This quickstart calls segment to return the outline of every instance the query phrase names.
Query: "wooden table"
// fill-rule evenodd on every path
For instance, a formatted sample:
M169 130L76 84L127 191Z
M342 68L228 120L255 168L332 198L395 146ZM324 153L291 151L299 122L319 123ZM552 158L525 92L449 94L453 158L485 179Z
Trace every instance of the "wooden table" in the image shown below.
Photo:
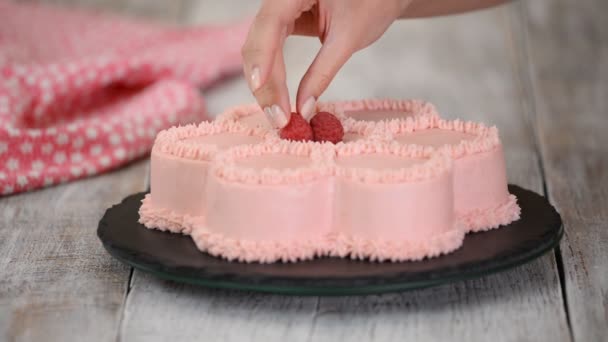
M548 196L563 217L566 232L560 248L527 265L500 274L419 291L363 297L290 297L208 289L165 281L124 266L106 253L95 235L97 223L106 208L132 193L146 190L148 161L141 161L110 174L0 200L0 341L173 341L186 340L225 341L529 341L606 341L608 337L608 64L608 2L601 0L537 0L516 2L496 9L458 16L396 23L376 45L355 55L329 89L324 99L379 97L422 98L435 103L444 115L497 124L504 142L510 181ZM290 38L286 51L290 90L295 91L297 83L318 44L314 39ZM229 81L206 93L210 110L216 112L234 103L252 101L243 79ZM189 22L222 17L235 3L213 6L208 2L185 1L197 10L174 13L200 13ZM241 11L257 6L248 2Z

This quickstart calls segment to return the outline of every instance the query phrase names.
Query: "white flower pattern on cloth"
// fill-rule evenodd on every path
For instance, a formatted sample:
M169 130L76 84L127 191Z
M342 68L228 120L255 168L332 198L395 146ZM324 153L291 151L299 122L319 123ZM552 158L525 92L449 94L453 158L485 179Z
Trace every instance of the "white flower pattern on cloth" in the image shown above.
M240 47L248 28L248 22L226 27L175 28L112 16L34 4L16 4L0 0L0 194L7 195L52 185L111 170L148 153L158 131L174 125L207 119L202 99L197 86L206 87L224 76L239 71L241 67Z

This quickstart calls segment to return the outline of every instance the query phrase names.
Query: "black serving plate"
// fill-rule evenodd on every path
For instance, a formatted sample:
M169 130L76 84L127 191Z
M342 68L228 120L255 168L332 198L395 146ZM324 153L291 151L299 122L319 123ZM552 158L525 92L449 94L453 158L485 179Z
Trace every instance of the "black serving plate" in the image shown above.
M413 262L374 262L332 258L320 258L302 262L265 264L230 262L199 251L189 236L146 229L138 220L138 211L145 193L133 194L106 211L98 226L98 236L109 253L121 261L137 269L171 280L218 288L226 288L298 295L354 295L406 290L425 287L477 277L501 271L529 262L554 248L564 233L560 216L544 197L518 186L510 185L508 190L517 197L522 210L521 219L499 229L467 235L461 248L454 252L440 257Z

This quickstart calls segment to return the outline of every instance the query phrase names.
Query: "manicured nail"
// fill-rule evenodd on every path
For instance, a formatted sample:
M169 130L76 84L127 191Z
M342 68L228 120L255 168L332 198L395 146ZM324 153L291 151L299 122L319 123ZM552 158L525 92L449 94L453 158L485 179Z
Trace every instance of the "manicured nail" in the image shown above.
M314 97L311 96L306 100L302 106L300 113L305 120L310 120L314 114L315 105L316 101Z
M275 128L280 129L287 125L289 119L282 109L277 105L273 105L270 107L265 107L264 112L270 122Z
M268 120L274 128L274 125L275 127L272 111L270 107L264 107L263 110Z
M273 105L270 108L271 121L275 128L282 128L286 126L289 121L289 118L278 105Z
M250 79L250 87L252 91L255 91L261 86L260 71L258 67L253 67L251 72Z

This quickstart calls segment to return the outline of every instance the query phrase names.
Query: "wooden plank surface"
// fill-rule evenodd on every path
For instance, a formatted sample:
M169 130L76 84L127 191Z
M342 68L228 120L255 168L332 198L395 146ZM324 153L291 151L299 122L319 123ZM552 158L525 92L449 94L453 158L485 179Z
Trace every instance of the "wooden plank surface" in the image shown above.
M392 341L415 340L517 341L526 340L570 341L554 255L550 254L532 263L514 270L480 279L415 292L347 298L285 297L233 291L211 290L166 281L135 271L119 335L125 341L187 340L199 338L227 341L340 341ZM325 99L358 98L385 96L404 98L417 97L430 100L451 117L457 116L498 124L504 141L510 181L542 193L542 180L532 131L527 118L527 106L522 99L522 76L516 62L523 41L512 33L507 15L510 7L460 16L398 23L376 45L356 55L343 70L327 92ZM297 83L319 44L312 39L295 38L289 40L286 50L290 90L294 95ZM249 100L245 84L239 79L209 93L215 97L238 102Z
M576 341L606 341L608 333L608 200L608 22L605 17L608 12L608 2L600 0L569 1L563 0L524 1L532 86L535 97L536 121L546 177L548 193L560 212L565 223L565 237L561 245L561 254L563 261L566 297L573 334Z
M96 236L97 223L107 207L119 202L125 195L144 190L148 162L144 160L115 173L29 193L4 198L0 200L0 341L113 341L116 337L129 278L130 269L110 257L104 250Z

